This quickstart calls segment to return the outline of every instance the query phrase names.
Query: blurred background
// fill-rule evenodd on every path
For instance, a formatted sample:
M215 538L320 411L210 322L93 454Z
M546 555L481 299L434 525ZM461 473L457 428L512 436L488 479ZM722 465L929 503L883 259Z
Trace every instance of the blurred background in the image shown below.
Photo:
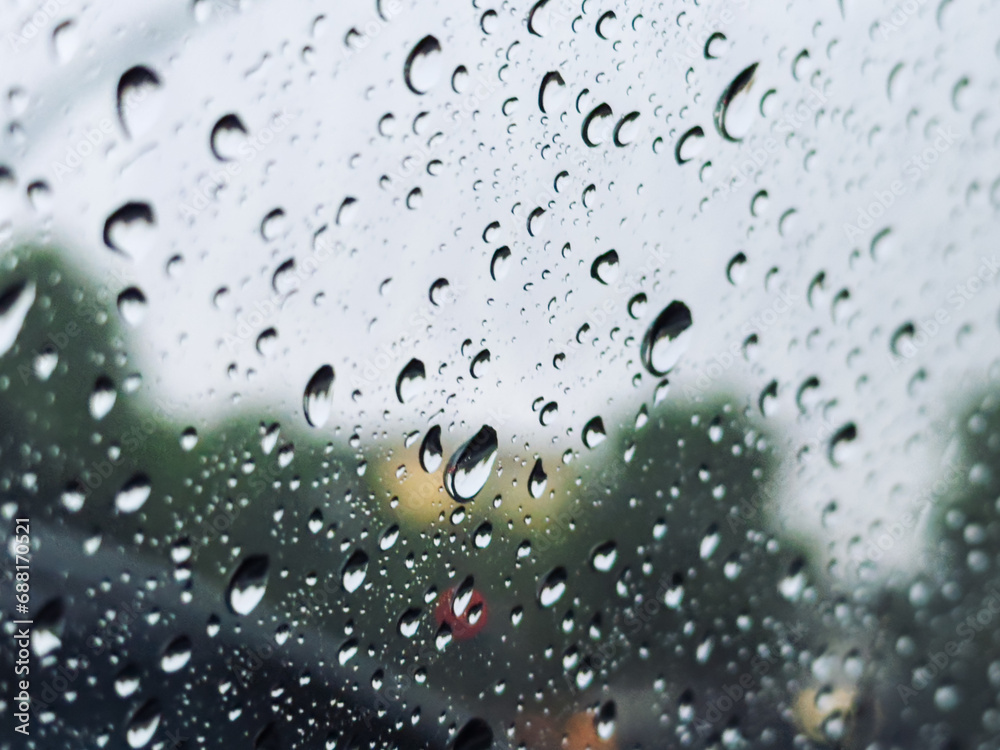
M1000 344L998 3L726 2L299 2L172 0L150 4L5 1L0 23L0 506L6 537L0 623L14 644L15 519L31 518L31 735L17 733L16 647L0 649L0 747L513 748L759 747L992 748L1000 744L998 487Z

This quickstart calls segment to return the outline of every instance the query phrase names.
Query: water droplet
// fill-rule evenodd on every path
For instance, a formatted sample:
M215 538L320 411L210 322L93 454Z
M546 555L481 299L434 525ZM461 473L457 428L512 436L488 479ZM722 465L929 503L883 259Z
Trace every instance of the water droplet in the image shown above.
M440 466L443 460L443 451L441 443L441 427L436 425L429 430L422 443L420 451L420 462L422 467L426 472L431 473L435 472Z
M60 63L64 64L70 61L75 54L79 47L79 32L77 24L73 21L66 21L55 27L52 36L53 48L56 58Z
M542 426L549 426L554 422L558 409L558 405L555 401L547 403L540 411L539 419Z
M648 329L643 341L641 351L643 362L649 372L657 377L667 374L676 364L689 346L689 334L685 335L692 325L692 317L689 309L683 302L673 301L664 309Z
M474 533L474 543L477 548L484 549L488 547L492 540L493 526L488 522L483 522L476 530Z
M703 128L699 126L695 126L686 132L680 139L677 144L675 151L675 157L678 164L684 164L692 160L702 151L704 146L705 134Z
M439 80L442 68L441 44L433 35L428 35L418 42L410 52L405 62L404 69L404 77L407 85L413 93L420 95L427 93Z
M126 738L130 747L137 750L149 744L158 729L161 719L161 710L159 704L156 700L149 700L138 709L131 717L126 728Z
M124 321L128 324L134 327L139 325L145 317L147 306L147 301L145 296L139 288L133 286L126 289L119 294L117 302L119 313Z
M613 284L618 277L619 269L619 257L616 251L612 249L597 257L594 261L591 268L591 277L606 285Z
M591 449L595 448L603 442L606 438L606 433L602 418L598 416L590 420L585 426L583 432L583 441L586 447Z
M550 71L544 75L539 90L538 102L540 110L544 113L551 114L563 111L566 99L566 89L564 80L558 71Z
M160 79L156 73L147 67L137 66L125 72L120 78L117 89L117 110L119 119L126 134L133 139L149 131L153 126L158 118L163 105L163 98Z
M585 117L582 127L582 137L587 146L596 147L608 138L611 119L613 115L612 108L605 102L596 107Z
M109 377L101 375L96 381L89 399L89 409L93 418L98 421L104 418L110 411L114 405L117 397L117 392L113 383Z
M828 457L831 463L835 466L840 466L851 456L854 441L857 439L858 433L857 426L853 423L849 423L836 432L829 442Z
M541 498L544 493L547 483L548 478L543 468L542 460L540 458L536 460L529 477L529 492L532 498L537 499Z
M749 132L753 124L756 111L751 95L756 78L758 63L754 63L745 69L732 81L718 101L714 115L715 122L718 132L727 140L737 142L743 139Z
M405 366L397 377L396 386L396 392L397 398L401 404L405 404L418 396L422 393L426 379L426 373L424 363L418 359L414 358Z
M123 698L127 698L136 693L140 686L140 671L135 665L127 665L116 677L114 685L116 693Z
M491 361L491 355L489 349L484 349L474 357L470 366L470 373L472 377L478 379L484 377L488 370L488 365Z
M639 293L630 299L628 306L629 315L636 320L642 318L645 314L648 304L647 296L643 293Z
M246 558L235 571L228 586L227 599L230 608L233 613L245 616L250 614L262 600L266 591L269 571L269 559L267 555L253 555Z
M489 478L497 456L498 446L497 432L491 427L485 424L474 437L456 451L448 463L445 473L445 487L451 497L460 502L470 501L482 490Z
M627 114L621 118L615 127L613 134L613 141L617 147L624 147L633 142L638 131L638 127L636 123L640 115L639 111L634 111Z
M141 260L152 248L155 237L154 231L156 224L155 214L150 204L142 202L130 202L117 209L106 221L103 232L103 239L106 246L135 260Z
M405 611L399 619L397 626L397 632L405 638L412 638L417 632L420 622L422 611L417 608L410 608Z
M609 541L599 546L593 550L591 557L591 563L593 568L600 572L609 572L614 565L617 559L617 546L615 542Z
M746 269L747 257L744 252L739 252L731 259L727 267L726 275L730 283L735 286L739 285L746 278Z
M566 587L567 573L564 567L558 567L551 571L543 582L539 590L538 599L542 607L552 607L564 594Z
M699 551L701 559L706 560L712 556L718 547L721 539L717 526L713 525L706 533L701 542Z
M332 399L332 388L334 380L334 369L329 365L323 365L312 376L305 389L303 399L303 408L305 416L309 425L319 428L325 425L331 413Z
M504 278L509 270L511 253L509 247L504 246L495 251L491 263L490 271L492 277L495 281L499 281Z
M285 233L287 224L286 215L283 209L279 208L275 208L268 213L261 222L260 231L261 235L264 240L269 242L274 240L281 236Z
M609 10L602 14L599 18L595 26L595 31L599 38L603 40L608 40L610 35L615 29L614 21L618 19L614 11Z
M118 511L123 514L128 514L136 512L146 503L151 493L151 485L149 477L142 473L138 473L128 480L118 492L115 498L115 504Z
M356 550L344 565L341 575L343 588L349 593L355 592L363 583L366 577L369 562L369 558L367 554L361 550Z
M440 306L453 299L450 292L450 282L445 278L439 278L433 282L429 290L429 301L436 306Z
M210 137L210 147L213 154L219 161L231 161L236 160L240 153L240 149L247 143L248 131L239 116L233 113L229 113L220 118L213 127Z
M25 319L34 302L36 290L34 283L23 281L8 286L0 295L0 356L5 355L13 346L23 327Z
M183 668L190 660L192 653L192 642L187 636L181 636L171 641L166 648L161 658L161 667L164 672L171 673L176 672Z

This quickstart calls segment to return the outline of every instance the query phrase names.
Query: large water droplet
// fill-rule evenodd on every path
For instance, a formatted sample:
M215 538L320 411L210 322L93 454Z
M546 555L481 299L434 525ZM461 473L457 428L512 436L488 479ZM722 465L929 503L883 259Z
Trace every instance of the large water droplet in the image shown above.
M756 110L751 94L755 79L758 63L754 63L737 75L724 92L717 104L714 116L717 131L729 141L740 141L748 134L752 126Z
M117 89L117 111L122 127L129 137L136 138L152 128L161 112L163 101L160 79L155 72L145 66L136 66L127 71L121 76Z
M405 62L404 69L404 78L410 90L417 94L424 94L437 83L441 75L442 65L441 45L435 36L428 35L418 42L410 52Z
M460 502L470 501L482 490L490 476L498 452L498 437L494 429L485 424L476 435L459 449L455 453L449 461L445 473L445 487L451 497Z
M269 570L269 559L267 555L253 555L246 558L235 571L228 586L227 599L230 608L236 615L249 615L263 598L266 590Z
M332 394L331 393L334 380L334 371L331 365L323 365L312 376L305 389L303 399L303 410L308 423L312 426L318 428L324 426L328 419L331 411Z
M641 353L643 362L649 372L658 377L664 375L675 366L689 345L689 335L684 335L692 325L692 317L689 309L683 302L673 301L664 309L648 329L642 344Z

